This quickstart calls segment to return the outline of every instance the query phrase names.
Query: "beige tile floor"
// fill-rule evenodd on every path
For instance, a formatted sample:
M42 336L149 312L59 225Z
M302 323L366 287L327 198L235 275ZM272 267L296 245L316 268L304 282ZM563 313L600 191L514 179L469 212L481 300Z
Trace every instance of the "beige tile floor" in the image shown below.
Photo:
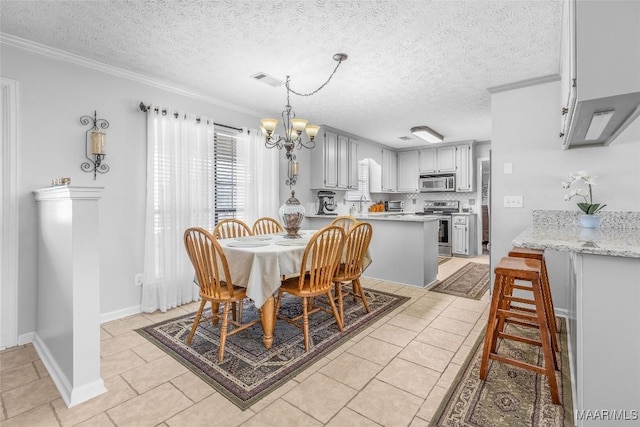
M24 426L199 426L203 425L230 426L426 426L485 325L488 308L488 294L480 301L454 297L385 281L365 279L364 286L410 296L409 301L319 361L247 410L242 411L184 367L136 333L134 329L195 310L197 303L178 308L166 313L142 314L103 324L101 328L101 374L108 392L72 408L67 408L32 345L16 347L0 352L0 423L3 427ZM438 279L442 280L470 260L454 258L440 266ZM488 255L470 259L475 262L489 263Z

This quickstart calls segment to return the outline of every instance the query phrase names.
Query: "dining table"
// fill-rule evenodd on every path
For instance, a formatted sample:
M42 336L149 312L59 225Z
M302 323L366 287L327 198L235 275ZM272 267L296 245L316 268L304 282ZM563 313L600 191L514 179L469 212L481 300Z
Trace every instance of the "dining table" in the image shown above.
M267 349L272 346L275 321L275 304L274 293L280 288L282 276L300 275L303 255L307 244L316 230L303 230L299 231L301 238L285 238L285 233L245 236L218 240L226 256L233 285L245 287L247 295L260 310L261 321L264 334L263 343Z
M263 341L265 348L270 348L273 343L273 334L275 323L275 300L274 295L280 286L283 276L299 275L302 267L302 260L306 246L317 230L299 230L300 238L285 238L286 233L245 236L218 240L226 256L232 283L237 286L245 287L247 295L260 310L261 322L264 334ZM368 251L363 264L363 270L372 262Z

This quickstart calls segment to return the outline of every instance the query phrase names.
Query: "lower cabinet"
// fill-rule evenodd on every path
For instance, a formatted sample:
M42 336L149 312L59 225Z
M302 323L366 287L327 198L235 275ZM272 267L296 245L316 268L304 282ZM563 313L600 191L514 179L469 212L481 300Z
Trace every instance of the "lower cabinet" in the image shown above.
M452 214L452 254L460 256L474 256L476 252L476 227L477 221L475 215L463 214Z

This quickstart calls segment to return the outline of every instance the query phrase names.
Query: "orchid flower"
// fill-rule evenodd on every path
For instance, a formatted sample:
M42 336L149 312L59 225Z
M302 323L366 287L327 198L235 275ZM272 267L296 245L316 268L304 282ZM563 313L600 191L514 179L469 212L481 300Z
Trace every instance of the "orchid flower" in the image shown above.
M596 185L595 180L598 176L591 176L585 171L579 171L576 173L569 173L569 181L561 181L562 188L567 189L571 188L571 185L582 180L588 187L588 191L584 189L572 189L569 193L565 193L564 200L568 201L574 197L578 196L583 198L585 202L577 203L578 207L587 215L593 215L602 209L607 205L593 203L593 199L592 186Z

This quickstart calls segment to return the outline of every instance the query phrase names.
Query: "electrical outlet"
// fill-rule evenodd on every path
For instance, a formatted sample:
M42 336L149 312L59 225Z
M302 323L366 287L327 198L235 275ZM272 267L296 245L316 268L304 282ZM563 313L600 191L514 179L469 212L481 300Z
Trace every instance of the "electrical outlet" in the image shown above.
M142 280L142 273L138 273L134 275L134 286L142 286L143 281Z
M511 208L522 208L523 206L523 197L521 196L504 196L504 207Z

